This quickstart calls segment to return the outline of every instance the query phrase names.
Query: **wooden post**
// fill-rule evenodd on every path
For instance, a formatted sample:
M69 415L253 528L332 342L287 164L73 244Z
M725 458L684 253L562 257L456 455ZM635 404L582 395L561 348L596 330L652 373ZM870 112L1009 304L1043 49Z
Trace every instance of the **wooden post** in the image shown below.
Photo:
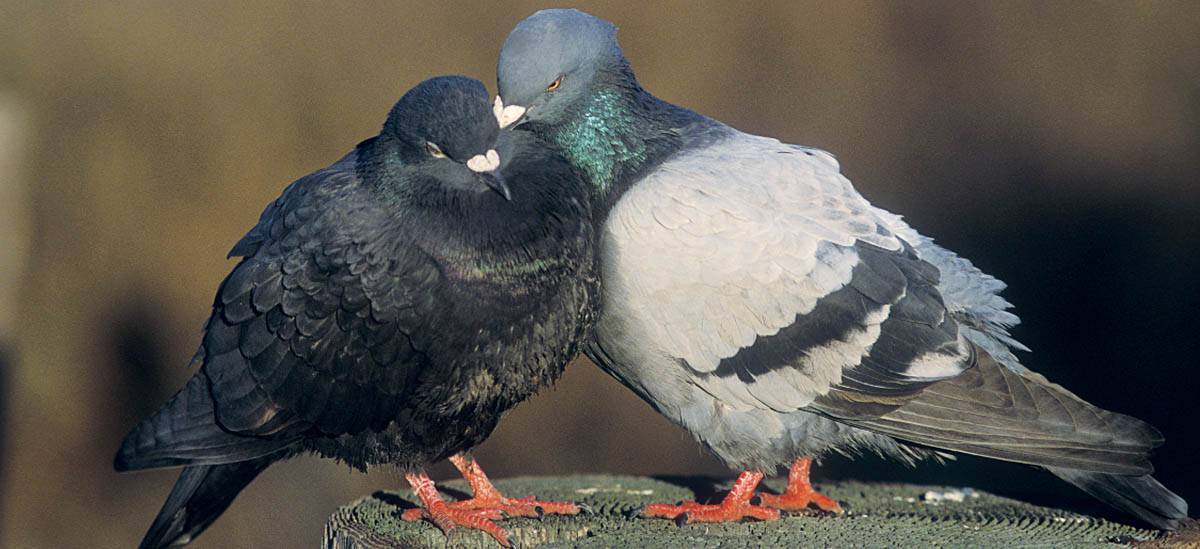
M848 512L835 516L812 511L771 522L677 526L671 521L626 518L648 503L717 498L730 480L689 477L659 478L609 476L583 476L551 478L520 478L497 481L496 486L510 496L536 495L540 499L578 501L593 507L595 515L551 516L540 519L515 518L500 522L517 546L526 548L558 543L558 547L816 547L928 547L943 546L1012 547L1023 546L1070 547L1127 546L1132 542L1154 543L1159 533L1065 510L1041 507L985 493L948 487L849 482L817 485L818 489L842 503ZM398 519L403 509L418 506L412 494L380 491L340 508L326 523L325 549L377 549L403 547L447 547L446 537L428 522L408 523ZM499 546L485 533L459 528L449 547L494 549ZM465 483L455 481L438 484L449 501L467 497ZM773 479L766 484L776 492L782 489L783 479ZM1178 535L1168 541L1176 543L1187 539Z

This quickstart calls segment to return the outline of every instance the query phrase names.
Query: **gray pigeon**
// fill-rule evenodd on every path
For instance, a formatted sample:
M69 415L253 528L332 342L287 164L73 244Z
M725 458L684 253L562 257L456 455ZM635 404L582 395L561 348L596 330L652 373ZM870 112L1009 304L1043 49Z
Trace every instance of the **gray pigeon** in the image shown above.
M533 136L500 132L482 82L464 77L437 77L421 83L399 99L378 136L364 141L338 162L292 183L229 254L244 257L220 286L194 363L199 369L181 391L128 435L114 460L117 471L184 465L183 472L142 542L143 549L186 544L210 525L258 474L273 462L310 451L364 470L370 465L393 464L403 470L425 507L405 513L406 520L428 519L448 533L456 525L482 529L507 546L507 533L489 520L505 514L578 513L575 504L503 498L466 452L489 436L501 414L558 377L590 332L599 292L588 198L578 173ZM422 468L449 456L475 490L474 498L447 505Z
M1172 529L1187 512L1187 503L1151 477L1150 451L1164 442L1160 432L1140 420L1097 408L1022 365L1012 350L1027 350L1007 333L1018 320L998 293L1005 285L910 228L900 217L870 205L851 185L830 153L745 133L652 96L641 88L617 43L614 25L576 10L546 10L521 22L506 39L498 62L500 125L535 134L559 147L590 179L600 227L602 310L587 355L673 422L688 430L728 466L745 471L721 505L650 506L642 514L688 522L778 517L777 508L839 510L838 503L813 491L807 477L811 459L835 452L850 455L870 451L908 463L954 451L1041 467L1103 501L1164 529ZM790 465L789 485L782 495L763 495L764 508L750 503L761 476Z

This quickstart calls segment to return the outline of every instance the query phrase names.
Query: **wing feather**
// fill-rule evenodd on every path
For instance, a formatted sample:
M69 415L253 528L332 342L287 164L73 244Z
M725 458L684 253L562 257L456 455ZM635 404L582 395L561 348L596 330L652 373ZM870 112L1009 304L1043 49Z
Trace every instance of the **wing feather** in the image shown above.
M879 417L850 420L852 424L904 440L966 453L1036 465L1123 475L1144 475L1153 472L1147 455L1163 442L1161 433L1139 420L1092 406L1065 389L1032 372L1017 372L1003 366L979 347L973 345L973 366L961 375L930 385L915 398Z
M765 348L772 367L811 353L816 358L785 372L743 371L731 377L718 372L723 362L790 327L847 284L860 260L856 245L860 243L900 254L906 245L892 233L878 228L885 222L836 170L836 163L821 153L790 147L769 139L740 135L671 160L628 191L610 214L603 243L606 290L622 306L611 308L630 329L643 335L657 350L674 358L707 390L737 410L755 406L791 411L806 405L840 379L842 368L857 364L878 335L879 309L889 301L880 298L870 309L859 306L855 322L805 348L785 342ZM903 284L903 274L884 274L881 284ZM865 289L877 298L883 292ZM763 155L766 148L779 154Z
M404 324L414 328L413 299L437 283L436 269L422 253L379 253L376 247L401 245L380 234L390 214L358 194L364 192L346 160L293 183L266 211L258 224L233 250L246 256L221 285L203 343L207 357L202 367L211 380L217 420L223 428L242 435L297 436L312 429L331 436L357 432L391 420L370 415L396 408L379 403L404 391L418 357Z
M838 171L836 162L823 152L783 145L773 140L741 134L671 160L629 190L616 205L605 228L605 279L614 299L633 306L614 307L629 330L644 334L655 350L675 358L698 385L734 409L767 408L787 413L820 401L826 412L846 417L874 417L897 407L936 381L959 374L967 367L966 343L977 334L959 334L958 321L979 316L990 326L1009 320L999 297L972 298L968 291L994 292L1003 287L947 252L943 254L894 215L871 207ZM947 305L939 291L941 265L953 268L957 301ZM938 261L937 266L923 259L926 253Z

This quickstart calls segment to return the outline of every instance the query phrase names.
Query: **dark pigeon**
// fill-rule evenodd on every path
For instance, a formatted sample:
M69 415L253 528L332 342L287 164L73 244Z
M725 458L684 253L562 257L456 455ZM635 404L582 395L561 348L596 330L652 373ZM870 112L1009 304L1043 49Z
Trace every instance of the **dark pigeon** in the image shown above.
M1188 510L1185 502L1151 477L1150 451L1164 442L1160 432L1140 420L1097 408L1024 367L1012 351L1027 350L1007 333L1018 320L998 293L1005 285L910 228L898 216L872 206L849 184L830 153L744 133L650 95L639 86L609 23L576 10L546 10L521 22L506 39L498 64L500 123L553 142L590 179L600 231L601 276L605 289L590 358L695 437L731 467L745 471L721 506L650 506L644 514L695 522L778 517L777 508L839 510L838 503L813 491L808 479L810 460L833 452L851 455L869 451L907 462L959 452L1039 466L1102 500L1162 529L1173 529ZM789 486L783 495L763 495L764 508L749 503L762 476L790 464Z
M243 258L220 286L194 364L199 369L181 391L128 435L114 460L117 471L183 466L183 472L140 547L155 548L188 543L218 517L241 490L272 462L310 451L362 470L376 464L394 464L404 471L426 507L405 514L408 519L428 518L448 533L456 524L483 529L507 546L507 533L488 520L506 514L575 513L575 504L501 498L466 452L490 435L501 414L557 378L590 332L598 300L593 234L585 185L573 169L531 135L500 132L482 83L465 77L437 77L421 83L403 96L391 111L379 135L363 142L338 162L292 183L229 253ZM450 457L475 488L476 499L446 505L422 469L426 464Z

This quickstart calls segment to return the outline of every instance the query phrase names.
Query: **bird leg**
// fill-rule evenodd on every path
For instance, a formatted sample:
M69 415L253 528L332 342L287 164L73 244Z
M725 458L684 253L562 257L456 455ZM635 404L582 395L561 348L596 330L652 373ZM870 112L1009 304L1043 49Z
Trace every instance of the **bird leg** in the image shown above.
M686 502L676 505L655 504L646 506L641 513L644 517L673 519L679 524L698 522L735 522L747 517L759 520L774 520L780 517L779 510L753 505L750 501L756 487L763 477L763 472L747 471L742 473L735 482L729 493L719 505L704 505L694 502Z
M471 486L473 493L473 498L449 504L451 507L463 509L490 509L497 510L511 516L539 517L545 514L578 514L581 509L573 502L544 502L536 500L533 495L522 498L505 498L493 485L474 459L459 453L449 458Z
M536 500L533 495L522 498L506 498L493 485L474 459L459 453L449 458L471 486L473 493L473 498L444 505L456 510L484 512L486 518L497 519L509 516L540 517L545 514L577 514L581 511L577 504L569 502L544 502ZM404 520L413 521L425 518L421 509L409 509L402 515Z
M809 476L812 458L802 457L796 460L789 471L788 483L783 493L779 495L767 494L760 494L761 504L773 508L792 511L806 509L810 503L824 511L837 512L843 511L841 506L834 500L815 491L810 483Z
M457 526L461 526L481 530L489 534L504 547L511 547L507 532L490 521L504 517L500 511L493 509L464 509L454 508L444 502L430 478L425 473L413 474L409 473L406 477L424 506L424 508L406 510L402 515L403 520L412 521L424 519L429 520L441 529L447 537L451 536L452 530Z

